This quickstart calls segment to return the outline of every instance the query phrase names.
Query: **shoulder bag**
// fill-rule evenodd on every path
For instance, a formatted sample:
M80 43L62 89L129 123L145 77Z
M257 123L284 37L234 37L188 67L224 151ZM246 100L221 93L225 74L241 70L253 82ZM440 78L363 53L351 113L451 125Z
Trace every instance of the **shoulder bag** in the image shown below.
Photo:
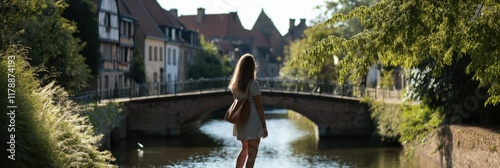
M249 117L250 109L250 101L248 100L250 97L250 88L249 88L252 81L251 79L249 83L247 86L247 98L243 99L240 100L236 98L234 91L233 92L233 96L234 100L232 104L225 114L224 119L229 122L233 124L242 124L246 123Z

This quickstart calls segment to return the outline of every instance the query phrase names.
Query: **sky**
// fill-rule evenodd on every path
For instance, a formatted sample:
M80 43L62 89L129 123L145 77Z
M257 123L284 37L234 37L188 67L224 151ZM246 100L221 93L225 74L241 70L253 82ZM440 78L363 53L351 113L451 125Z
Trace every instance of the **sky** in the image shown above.
M205 8L205 14L216 14L233 12L237 12L239 18L244 28L251 30L262 9L273 22L276 27L281 34L284 35L288 32L290 18L295 19L295 26L299 23L301 18L306 19L306 25L311 26L309 22L317 17L321 12L313 8L319 5L323 5L325 0L157 0L162 7L167 10L174 8L178 9L178 15L197 15L197 7Z

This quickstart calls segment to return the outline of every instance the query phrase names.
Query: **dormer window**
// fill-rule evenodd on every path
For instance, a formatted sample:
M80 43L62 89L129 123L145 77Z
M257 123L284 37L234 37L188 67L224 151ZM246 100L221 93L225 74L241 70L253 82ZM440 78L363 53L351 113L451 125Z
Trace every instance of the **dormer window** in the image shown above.
M176 37L175 29L173 28L172 27L171 32L172 41L175 41Z

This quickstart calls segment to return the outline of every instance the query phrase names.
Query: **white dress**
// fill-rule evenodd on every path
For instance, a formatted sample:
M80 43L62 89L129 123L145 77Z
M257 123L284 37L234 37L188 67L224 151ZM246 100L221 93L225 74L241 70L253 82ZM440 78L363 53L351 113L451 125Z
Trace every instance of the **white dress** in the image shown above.
M244 124L234 125L233 130L233 136L236 136L238 140L249 140L256 139L260 138L264 136L264 132L260 118L256 108L256 106L253 99L253 96L260 95L261 93L259 84L257 81L253 80L250 85L249 89L246 90L251 92L250 93L250 98L249 100L251 104L250 112L248 121ZM242 92L238 90L234 91L231 91L235 93L236 98L241 99L243 99L247 97L247 92Z

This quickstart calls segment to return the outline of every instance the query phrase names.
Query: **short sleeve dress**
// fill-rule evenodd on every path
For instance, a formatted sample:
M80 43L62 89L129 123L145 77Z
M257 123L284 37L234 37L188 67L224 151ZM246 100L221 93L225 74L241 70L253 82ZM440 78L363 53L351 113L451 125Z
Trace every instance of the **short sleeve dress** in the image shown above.
M249 140L256 139L260 138L264 136L264 130L262 126L262 123L257 112L256 106L254 100L253 101L253 96L260 95L261 93L259 84L256 80L252 80L252 81L249 88L251 88L246 90L251 92L250 93L250 98L249 100L251 104L251 108L248 121L244 124L234 125L233 130L233 136L236 136L238 140ZM242 92L238 90L234 90L236 91L232 91L238 99L243 99L247 97L247 92Z

